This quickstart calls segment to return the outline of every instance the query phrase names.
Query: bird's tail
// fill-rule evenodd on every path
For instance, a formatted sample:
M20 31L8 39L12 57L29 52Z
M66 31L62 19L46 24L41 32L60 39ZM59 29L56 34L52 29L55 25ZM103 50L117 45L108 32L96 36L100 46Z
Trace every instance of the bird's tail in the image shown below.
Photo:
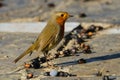
M32 53L35 48L34 44L32 45L24 52L14 60L15 63L19 61L20 59L26 55L31 53L31 51Z

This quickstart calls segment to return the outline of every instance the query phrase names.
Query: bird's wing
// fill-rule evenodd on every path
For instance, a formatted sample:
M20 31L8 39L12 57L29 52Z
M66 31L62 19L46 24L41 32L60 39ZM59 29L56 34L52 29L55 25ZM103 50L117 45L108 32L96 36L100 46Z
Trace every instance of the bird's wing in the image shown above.
M39 44L39 46L38 46L41 51L47 50L51 48L54 44L56 40L56 37L59 33L59 26L57 26L53 24L50 24L46 25L46 26L40 34L36 42L36 44Z

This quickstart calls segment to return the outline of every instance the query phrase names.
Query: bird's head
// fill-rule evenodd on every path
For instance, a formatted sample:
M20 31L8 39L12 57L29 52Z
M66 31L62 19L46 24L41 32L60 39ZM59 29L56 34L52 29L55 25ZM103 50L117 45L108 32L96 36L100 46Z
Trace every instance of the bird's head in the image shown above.
M58 11L60 12L55 12L53 15L54 18L59 25L64 25L65 21L70 17L71 17L73 16L66 12Z

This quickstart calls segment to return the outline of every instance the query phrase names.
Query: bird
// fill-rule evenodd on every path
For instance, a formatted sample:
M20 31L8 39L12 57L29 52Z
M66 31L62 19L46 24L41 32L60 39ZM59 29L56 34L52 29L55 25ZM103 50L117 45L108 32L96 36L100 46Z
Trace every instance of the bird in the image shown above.
M73 16L71 15L67 12L63 11L57 11L53 13L47 23L45 27L41 32L35 42L25 51L13 61L16 63L22 58L26 55L29 54L31 54L34 50L40 53L41 52L43 53L46 58L48 54L48 50L49 51L57 46L64 36L65 24L66 20L71 17Z

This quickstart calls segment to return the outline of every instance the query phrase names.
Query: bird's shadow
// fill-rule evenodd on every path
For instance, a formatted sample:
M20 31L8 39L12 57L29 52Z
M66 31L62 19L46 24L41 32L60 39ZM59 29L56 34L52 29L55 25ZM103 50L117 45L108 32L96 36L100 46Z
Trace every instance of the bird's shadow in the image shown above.
M87 63L95 62L100 61L108 60L113 59L120 58L120 52L117 53L109 55L100 56L96 57L92 57L92 58L85 59ZM74 65L78 64L77 59L76 61L72 61L61 63L55 65L57 65L60 66L58 65L63 66L67 66Z

